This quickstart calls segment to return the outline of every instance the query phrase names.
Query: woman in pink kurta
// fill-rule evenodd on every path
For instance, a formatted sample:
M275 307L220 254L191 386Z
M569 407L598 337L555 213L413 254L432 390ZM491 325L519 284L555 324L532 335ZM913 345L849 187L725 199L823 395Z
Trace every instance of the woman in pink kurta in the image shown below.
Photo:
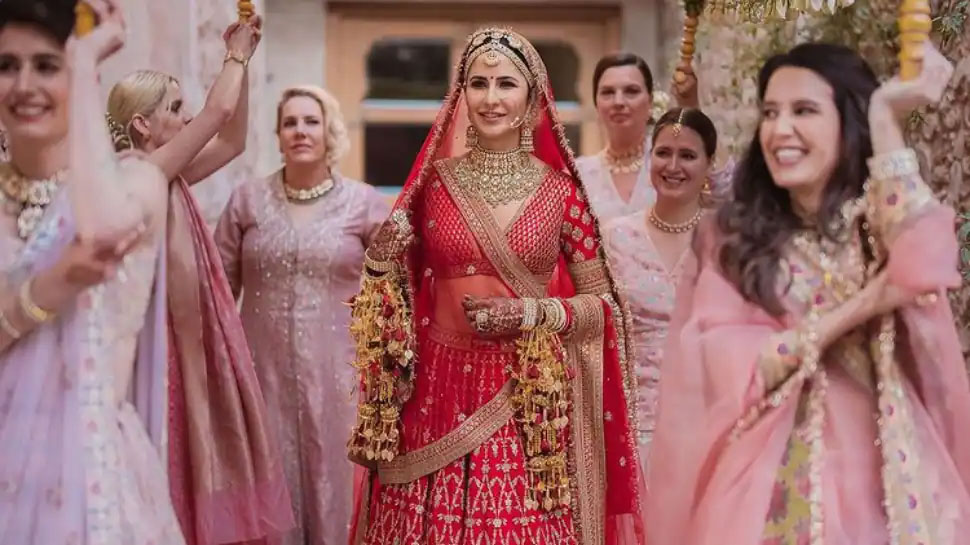
M661 372L660 366L670 318L673 311L676 288L683 271L695 264L690 242L705 208L714 202L712 185L725 186L730 179L722 174L712 177L712 166L717 144L717 133L711 120L701 111L687 108L676 108L666 112L657 122L652 133L649 166L650 179L657 196L656 204L607 223L604 232L607 255L624 289L631 311L636 373L637 438L641 464L646 464L649 445L653 435Z
M652 545L801 545L954 545L965 542L970 529L970 441L964 429L970 416L970 391L945 290L959 284L952 210L939 204L921 179L915 153L905 148L898 121L907 111L942 95L953 67L927 44L923 72L913 83L894 79L881 86L858 54L838 46L807 43L767 61L758 82L763 116L750 150L733 179L733 200L720 209L716 222L701 222L696 247L699 264L683 276L664 364L659 416L651 457L651 496L648 511Z
M351 514L354 466L346 458L345 443L355 420L353 350L349 334L350 310L346 303L358 290L364 250L389 212L390 203L371 186L344 177L330 170L346 147L346 135L336 101L322 89L303 87L285 91L279 107L278 135L286 166L269 177L248 182L235 189L217 227L216 239L233 293L242 296L242 317L272 425L280 439L285 469L299 528L287 535L287 545L344 545Z

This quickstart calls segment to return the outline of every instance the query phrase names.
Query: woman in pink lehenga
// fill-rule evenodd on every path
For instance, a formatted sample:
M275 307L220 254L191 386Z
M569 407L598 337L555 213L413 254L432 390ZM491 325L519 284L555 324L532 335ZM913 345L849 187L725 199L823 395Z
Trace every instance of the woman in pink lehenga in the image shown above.
M267 422L266 411L241 322L215 244L189 188L237 157L245 147L248 112L247 64L260 38L260 19L255 16L245 23L233 23L224 34L227 50L224 67L209 92L204 108L192 119L186 112L178 82L168 75L146 70L133 73L112 87L108 102L108 120L118 149L138 148L170 179L167 256L169 362L167 391L158 391L154 401L167 407L166 432L154 438L166 454L173 502L188 545L212 545L275 537L292 526L292 514L279 454Z
M688 108L674 108L659 118L650 139L649 176L657 197L656 203L637 212L608 221L604 230L605 248L631 309L631 338L634 345L636 385L637 439L641 463L645 465L654 430L662 370L663 350L674 305L677 286L685 271L696 266L691 244L696 227L715 201L712 185L717 187L720 196L730 180L726 175L711 175L717 143L717 133L712 121L701 111Z
M915 154L904 147L898 117L941 96L953 67L927 44L922 76L909 83L893 79L877 89L875 75L855 52L835 46L808 43L767 61L758 80L763 120L734 180L734 200L720 210L715 224L703 224L696 244L700 265L683 280L664 366L658 427L651 453L651 496L648 512L651 543L659 545L757 544L896 545L957 545L970 536L970 439L962 429L970 417L970 390L944 290L959 284L952 210L938 203L920 177Z
M0 165L0 185L5 203L0 222L0 427L0 544L44 544L181 545L183 540L174 515L160 460L126 395L135 365L148 377L165 373L164 285L154 282L164 270L165 180L154 166L133 157L118 161L101 118L98 63L120 47L125 33L117 6L105 0L91 0L101 24L83 38L72 38L64 49L74 21L74 0L4 0L0 7L0 120L9 131L11 162Z

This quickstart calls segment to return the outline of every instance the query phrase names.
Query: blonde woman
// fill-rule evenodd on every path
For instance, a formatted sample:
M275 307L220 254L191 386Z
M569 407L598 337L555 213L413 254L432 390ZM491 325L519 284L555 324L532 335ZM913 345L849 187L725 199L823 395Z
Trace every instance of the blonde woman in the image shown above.
M248 105L246 67L260 37L260 20L256 16L246 23L233 23L224 34L227 49L224 67L210 90L204 108L193 118L188 117L177 79L151 70L132 73L113 87L108 99L108 120L118 150L131 147L145 151L170 181L167 254L169 364L167 370L168 392L154 400L166 413L166 451L172 501L188 544L210 545L262 539L282 533L293 524L280 459L265 425L265 409L242 328L215 246L188 187L213 173L244 151Z
M287 478L300 528L287 536L286 544L346 544L351 505L353 467L347 460L344 441L350 433L355 417L354 385L353 350L348 330L351 312L345 303L357 292L365 250L389 212L389 205L374 187L343 177L333 169L349 144L337 101L321 88L301 87L285 90L279 103L276 129L284 166L267 178L252 180L236 188L220 221L215 236L234 295L244 294L241 313L274 430L279 432Z

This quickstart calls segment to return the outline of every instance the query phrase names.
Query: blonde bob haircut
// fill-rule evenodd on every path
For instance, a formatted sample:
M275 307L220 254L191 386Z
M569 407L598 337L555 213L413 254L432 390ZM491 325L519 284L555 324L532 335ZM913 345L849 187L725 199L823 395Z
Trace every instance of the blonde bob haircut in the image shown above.
M326 149L325 160L328 166L333 166L349 150L349 141L345 124L337 100L327 91L319 87L308 85L302 85L284 90L277 107L276 133L279 134L281 127L283 106L292 98L301 97L308 97L317 102L321 109L325 130L325 145Z

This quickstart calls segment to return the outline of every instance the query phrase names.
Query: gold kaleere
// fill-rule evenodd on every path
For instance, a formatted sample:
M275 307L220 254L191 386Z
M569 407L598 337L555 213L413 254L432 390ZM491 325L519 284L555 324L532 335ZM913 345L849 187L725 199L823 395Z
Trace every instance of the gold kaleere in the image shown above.
M351 457L366 462L391 461L398 454L400 434L399 428L400 408L410 396L416 355L412 316L399 271L395 269L376 279L364 273L360 292L351 302L351 318L350 332L356 346L355 366L360 372L361 401L358 408L358 419L348 445Z
M515 419L520 424L523 434L529 484L525 503L528 508L549 511L570 505L571 499L566 451L567 447L566 431L569 421L569 389L570 373L565 363L559 338L554 332L542 325L528 332L516 341L519 367L511 373L516 382L512 400L516 413Z

